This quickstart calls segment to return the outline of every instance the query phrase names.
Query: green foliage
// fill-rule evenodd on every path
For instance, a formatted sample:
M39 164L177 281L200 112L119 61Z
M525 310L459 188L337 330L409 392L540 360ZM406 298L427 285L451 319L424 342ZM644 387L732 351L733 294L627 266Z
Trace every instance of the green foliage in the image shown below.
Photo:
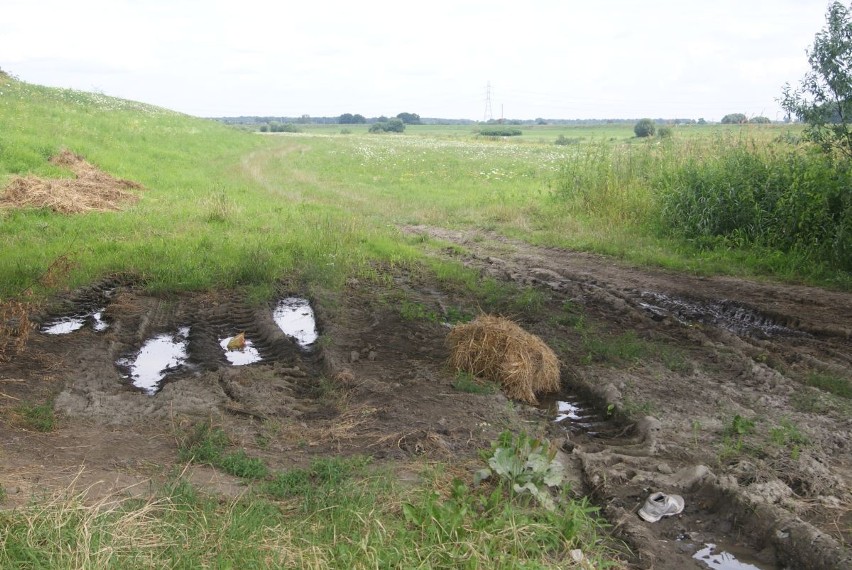
M406 320L423 320L431 322L440 322L440 317L438 313L421 303L413 302L404 299L399 306L400 315Z
M808 52L808 59L811 69L802 80L799 87L794 90L788 83L784 87L780 105L790 114L807 123L806 136L828 152L840 151L846 158L852 158L852 131L849 126L852 119L852 19L848 8L836 1L829 5L826 17L826 26L816 35L813 46Z
M667 139L672 137L674 133L673 127L665 126L661 126L657 131L657 136L661 139Z
M455 379L452 386L455 390L466 393L491 395L498 392L499 388L496 384L483 380L477 378L468 372L459 370L456 373Z
M250 479L259 479L265 477L268 473L268 469L261 459L248 457L243 449L226 454L225 452L229 445L228 437L221 428L211 426L210 422L201 422L195 426L191 432L185 435L179 446L179 457L181 461L208 464L234 476Z
M756 124L770 124L771 120L767 117L763 116L756 116L748 120L749 123Z
M405 123L400 119L396 118L392 118L386 121L380 121L372 124L369 129L369 133L378 133L387 132L402 133L405 129Z
M630 331L614 336L597 334L592 330L581 330L582 345L585 356L584 360L586 363L601 362L616 364L634 362L650 354L651 349L648 343L638 337L635 331Z
M522 136L522 129L503 126L496 125L498 126L484 126L479 129L479 135L489 137L507 137Z
M806 153L782 146L763 153L745 144L735 144L719 151L714 160L690 159L674 169L661 173L654 183L659 190L661 224L665 233L685 238L703 247L727 243L740 247L751 245L787 252L798 252L847 271L852 270L852 194L848 190L852 185L852 164L833 161L824 156Z
M334 495L341 486L364 467L366 460L362 458L350 458L331 457L314 459L308 468L304 469L298 468L276 473L274 477L263 486L264 492L277 499L282 499L294 497L302 497L305 501L304 508L309 509L305 504L324 500L330 495Z
M835 374L823 373L812 373L806 379L806 384L820 389L845 399L852 399L852 379Z
M43 404L35 404L25 403L16 407L15 411L21 418L22 423L25 427L41 432L50 432L54 430L56 426L56 419L52 403L48 402Z
M721 120L721 124L744 124L748 122L748 119L746 115L742 113L732 113L724 116Z
M729 425L724 429L724 435L737 437L740 438L745 435L748 435L754 432L755 424L754 420L745 418L737 414L732 419Z
M575 144L579 144L582 139L578 137L566 137L561 134L555 139L554 144L561 146L565 146Z
M397 118L407 125L421 125L421 119L419 115L415 113L402 112L397 115Z
M338 122L340 124L362 124L366 123L366 118L362 115L358 114L344 113L339 117Z
M655 124L653 120L649 118L640 119L635 125L634 130L635 136L641 138L649 137L654 135L656 130Z
M531 495L544 507L549 510L554 510L557 506L549 489L560 487L563 481L563 467L556 459L556 450L548 442L532 438L523 433L516 436L508 431L504 431L492 445L492 454L488 459L489 468L482 469L476 472L474 483L478 484L494 475L503 483L507 484L514 495Z

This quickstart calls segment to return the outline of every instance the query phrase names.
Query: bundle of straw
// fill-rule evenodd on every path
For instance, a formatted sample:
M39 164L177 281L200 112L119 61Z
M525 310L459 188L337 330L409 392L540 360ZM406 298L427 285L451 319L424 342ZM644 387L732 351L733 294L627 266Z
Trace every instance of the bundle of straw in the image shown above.
M455 369L465 371L484 379L499 383L508 397L533 404L538 403L535 394L556 391L560 388L558 359L552 350L538 337L527 332L513 322L505 318L488 315L482 315L469 323L455 327L450 333L447 341L451 350L450 365Z

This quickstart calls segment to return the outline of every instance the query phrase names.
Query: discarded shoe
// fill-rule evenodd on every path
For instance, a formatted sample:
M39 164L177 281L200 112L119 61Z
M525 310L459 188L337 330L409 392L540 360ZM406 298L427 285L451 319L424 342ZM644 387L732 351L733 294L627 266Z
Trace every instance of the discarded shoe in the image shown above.
M648 497L644 505L638 512L639 516L646 521L651 522L657 522L663 517L675 515L683 511L684 507L684 499L678 495L667 495L661 492L655 492Z

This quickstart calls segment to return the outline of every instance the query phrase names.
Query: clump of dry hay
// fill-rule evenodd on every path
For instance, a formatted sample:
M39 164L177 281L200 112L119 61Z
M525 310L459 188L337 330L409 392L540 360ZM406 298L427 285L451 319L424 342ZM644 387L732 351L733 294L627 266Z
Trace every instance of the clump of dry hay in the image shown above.
M77 177L69 179L46 179L34 176L16 177L9 182L0 201L0 207L17 207L48 208L56 212L68 214L92 211L117 211L125 204L136 202L139 196L129 191L144 188L139 184L130 180L117 179L98 169L67 149L51 159L52 164L69 168Z
M505 318L488 315L481 315L470 323L457 326L450 332L447 341L451 349L450 362L451 366L485 379L500 383L504 392L511 398L533 404L538 403L535 394L557 391L560 387L559 376L559 361L555 354L541 339L527 332L513 322Z

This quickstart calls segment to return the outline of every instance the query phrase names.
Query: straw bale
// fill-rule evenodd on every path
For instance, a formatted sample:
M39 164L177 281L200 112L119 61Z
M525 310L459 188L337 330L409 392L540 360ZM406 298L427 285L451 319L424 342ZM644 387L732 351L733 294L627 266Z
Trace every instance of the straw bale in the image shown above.
M0 200L0 207L30 208L48 208L58 213L70 214L91 211L119 211L123 205L137 201L139 196L130 191L143 188L140 184L127 180L117 179L102 171L68 150L64 150L51 159L52 163L69 169L75 174L75 178L61 179L47 179L34 176L16 177L9 182Z
M541 339L506 318L488 315L482 315L469 323L457 326L450 332L447 341L450 348L450 365L454 368L500 384L504 392L511 398L533 404L538 403L535 394L554 392L560 388L558 357Z

